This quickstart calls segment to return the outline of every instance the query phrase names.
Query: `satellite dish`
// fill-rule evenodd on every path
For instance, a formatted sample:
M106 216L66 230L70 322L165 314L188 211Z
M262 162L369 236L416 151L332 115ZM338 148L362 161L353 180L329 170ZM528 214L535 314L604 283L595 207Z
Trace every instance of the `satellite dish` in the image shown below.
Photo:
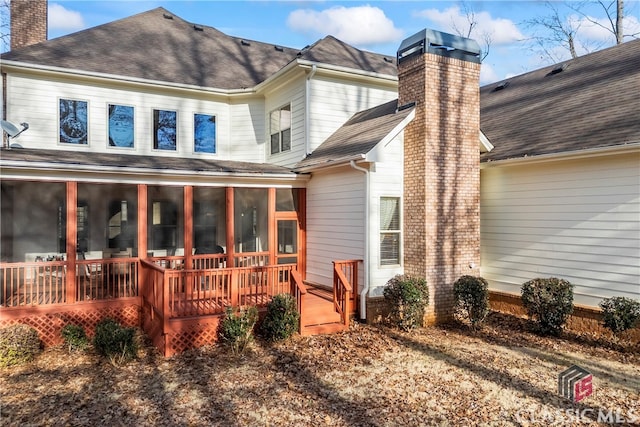
M0 122L0 126L7 134L11 138L15 138L30 127L26 122L21 123L22 131L14 124L8 121L2 120Z

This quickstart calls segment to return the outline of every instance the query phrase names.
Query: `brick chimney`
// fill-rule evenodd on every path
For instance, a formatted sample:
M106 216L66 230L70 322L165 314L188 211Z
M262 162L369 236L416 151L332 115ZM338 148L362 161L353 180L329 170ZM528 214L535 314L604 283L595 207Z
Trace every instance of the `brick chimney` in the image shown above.
M10 14L11 50L45 41L47 40L47 30L48 16L47 12L48 0L11 0L10 5Z
M479 136L479 97L480 49L475 41L452 35L425 29L403 41L398 52L399 105L416 102L416 118L405 128L404 147L404 274L426 278L430 293L429 308L425 318L427 325L450 320L454 303L453 284L463 274L479 275L480 253L480 228L479 205L480 201Z

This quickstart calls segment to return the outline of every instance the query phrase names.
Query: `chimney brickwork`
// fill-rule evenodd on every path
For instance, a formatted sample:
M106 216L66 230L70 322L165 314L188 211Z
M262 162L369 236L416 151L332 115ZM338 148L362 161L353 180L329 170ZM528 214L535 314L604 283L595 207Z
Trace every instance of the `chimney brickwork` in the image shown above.
M48 4L47 0L11 0L10 5L10 14L11 50L45 41L47 40L47 27L48 23L47 8Z
M479 104L479 82L480 64L462 59L426 52L404 58L398 65L399 91L399 105L416 102L416 118L405 128L404 147L404 274L426 278L430 292L429 305L425 320L427 324L439 323L451 319L454 304L453 283L463 274L479 275L480 253L480 221Z

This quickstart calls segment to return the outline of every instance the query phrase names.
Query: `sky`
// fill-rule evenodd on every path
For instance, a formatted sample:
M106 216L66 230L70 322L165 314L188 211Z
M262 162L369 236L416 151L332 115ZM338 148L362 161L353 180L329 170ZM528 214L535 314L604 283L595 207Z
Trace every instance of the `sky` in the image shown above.
M551 58L535 47L535 39L544 36L542 29L525 24L529 20L550 15L551 9L545 2L520 0L502 1L405 1L397 0L375 1L270 1L215 1L211 0L149 1L49 0L49 39L54 38L119 19L158 7L162 7L189 22L213 27L231 36L277 44L293 48L302 48L330 35L361 49L378 53L394 56L402 40L425 28L456 34L468 31L469 27L466 10L474 16L477 24L470 35L489 53L482 63L481 84L488 84L567 59L569 55L565 48L550 48ZM578 54L614 45L613 35L591 21L599 22L606 26L606 15L602 6L591 4L581 9L585 15L578 14L566 6L579 7L583 3L578 1L561 2L555 1L550 4L557 9L563 22L577 28ZM640 0L625 0L626 18L624 28L640 37ZM487 45L483 41L488 37L492 41Z

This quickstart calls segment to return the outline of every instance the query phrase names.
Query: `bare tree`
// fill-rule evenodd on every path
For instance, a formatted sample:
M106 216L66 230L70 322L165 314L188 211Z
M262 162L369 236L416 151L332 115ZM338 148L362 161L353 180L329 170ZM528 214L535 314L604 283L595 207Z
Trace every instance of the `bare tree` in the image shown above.
M10 46L10 0L0 0L0 44L1 42L0 51L3 52L8 51Z
M570 54L571 58L575 58L582 52L590 52L603 48L607 43L603 41L597 41L580 38L578 33L581 27L587 23L597 26L606 30L614 36L617 44L621 44L626 36L636 37L639 33L631 34L624 34L623 23L625 11L624 0L596 1L584 1L575 3L570 1L562 2L546 1L545 6L550 11L548 15L530 19L524 22L526 26L534 30L534 34L529 39L534 49L552 62L558 62L564 59L557 48L561 47ZM588 6L599 5L604 13L604 20L595 18L587 12Z
M452 18L451 27L456 34L462 37L480 39L478 40L481 45L481 62L489 55L492 40L491 33L486 31L478 32L477 28L478 26L478 21L475 10L465 1L461 1L460 5L466 19L466 23L463 27Z

